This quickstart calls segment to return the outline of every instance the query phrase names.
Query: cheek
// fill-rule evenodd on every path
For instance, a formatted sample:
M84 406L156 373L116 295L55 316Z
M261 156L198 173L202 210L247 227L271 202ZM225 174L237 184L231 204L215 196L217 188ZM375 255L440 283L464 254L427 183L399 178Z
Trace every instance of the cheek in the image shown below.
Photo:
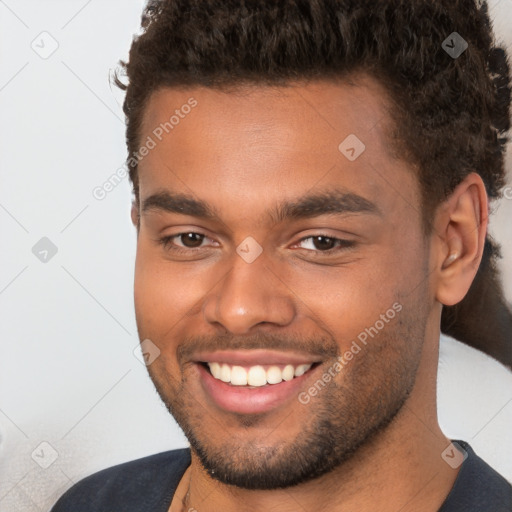
M161 338L164 334L171 334L172 329L179 329L181 320L197 313L201 300L209 289L204 270L190 266L185 269L186 265L173 263L165 259L160 252L141 243L138 247L135 267L134 286L134 298L137 322L142 330L140 334L149 337Z
M361 258L348 264L335 267L311 267L308 271L296 272L289 277L290 288L295 292L296 296L330 324L347 325L359 325L365 322L370 317L380 314L381 309L386 309L394 302L400 271L393 263L393 251L379 246L367 251Z
M409 247L410 254L399 253L393 245L380 245L368 250L363 258L349 265L332 268L317 268L308 272L296 272L288 277L291 288L296 296L305 306L305 315L312 316L317 325L331 332L343 351L361 334L364 338L367 328L371 331L394 328L408 295L420 279L421 258L417 248Z
M172 273L167 271L161 258L155 257L153 250L145 246L143 241L139 240L136 259L134 281L134 299L137 318L137 323L145 332L140 334L148 337L155 336L162 321L167 316L167 325L179 303L176 296L178 289L173 283Z

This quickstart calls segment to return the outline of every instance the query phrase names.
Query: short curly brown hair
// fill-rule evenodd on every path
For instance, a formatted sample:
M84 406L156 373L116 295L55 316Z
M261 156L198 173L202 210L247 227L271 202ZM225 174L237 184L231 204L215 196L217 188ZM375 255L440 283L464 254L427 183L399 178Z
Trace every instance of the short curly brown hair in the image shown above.
M434 210L470 172L475 171L483 178L489 198L498 198L505 183L504 151L510 124L510 88L509 67L505 50L495 46L486 3L473 0L201 0L149 0L142 19L142 33L134 38L127 62L120 62L129 81L125 86L117 76L116 84L127 91L123 107L127 122L128 167L137 206L139 201L137 160L133 157L139 150L142 119L149 97L160 87L204 86L221 89L245 84L284 85L297 81L338 79L363 70L384 85L393 103L391 139L398 156L414 164L421 185L423 214L427 231ZM512 317L503 298L494 260L499 254L498 246L488 237L479 275L462 304L443 310L443 330L512 364L512 350L509 344L496 350L489 348L482 331L460 319L468 304L481 309L483 300L496 306L489 294L481 298L482 286L493 289L494 298L508 314L508 329L512 324ZM467 43L467 48L456 59L443 48L444 41L454 37L454 31Z

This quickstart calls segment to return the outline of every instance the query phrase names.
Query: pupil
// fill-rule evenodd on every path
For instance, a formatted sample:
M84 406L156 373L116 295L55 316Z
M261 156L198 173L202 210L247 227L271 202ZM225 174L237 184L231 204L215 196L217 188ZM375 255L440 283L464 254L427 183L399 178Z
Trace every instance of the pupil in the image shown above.
M327 250L332 248L333 240L332 238L323 236L316 236L318 237L314 237L314 243L316 248L318 249L322 249ZM322 239L324 243L321 242ZM326 241L328 242L326 244L325 241Z
M201 245L204 236L196 233L187 233L183 235L181 235L182 243L187 247L196 247Z

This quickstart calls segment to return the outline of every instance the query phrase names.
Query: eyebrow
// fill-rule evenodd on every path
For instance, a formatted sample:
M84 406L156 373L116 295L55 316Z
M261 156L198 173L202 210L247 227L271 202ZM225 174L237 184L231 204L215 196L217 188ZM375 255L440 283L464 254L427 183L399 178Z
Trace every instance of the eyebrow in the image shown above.
M275 224L288 220L295 220L312 218L324 215L336 215L359 214L363 213L382 216L380 209L373 203L367 199L354 193L338 189L334 189L307 195L291 201L284 201L264 214ZM191 216L206 219L220 219L220 214L215 208L204 201L197 199L190 195L165 191L161 191L151 195L142 202L142 213L153 211L159 211Z

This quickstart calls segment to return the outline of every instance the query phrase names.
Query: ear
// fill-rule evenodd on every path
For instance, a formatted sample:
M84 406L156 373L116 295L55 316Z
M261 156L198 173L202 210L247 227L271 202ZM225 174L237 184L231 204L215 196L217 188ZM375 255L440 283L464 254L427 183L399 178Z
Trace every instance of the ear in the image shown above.
M458 185L448 199L437 210L434 223L434 238L432 260L437 278L436 282L436 298L441 304L449 306L456 304L462 300L468 291L475 277L482 257L488 224L488 200L485 186L480 176L475 173L471 173Z
M139 220L140 222L139 211L138 206L135 199L132 201L131 214L131 218L132 222L137 229L137 232L139 229Z

